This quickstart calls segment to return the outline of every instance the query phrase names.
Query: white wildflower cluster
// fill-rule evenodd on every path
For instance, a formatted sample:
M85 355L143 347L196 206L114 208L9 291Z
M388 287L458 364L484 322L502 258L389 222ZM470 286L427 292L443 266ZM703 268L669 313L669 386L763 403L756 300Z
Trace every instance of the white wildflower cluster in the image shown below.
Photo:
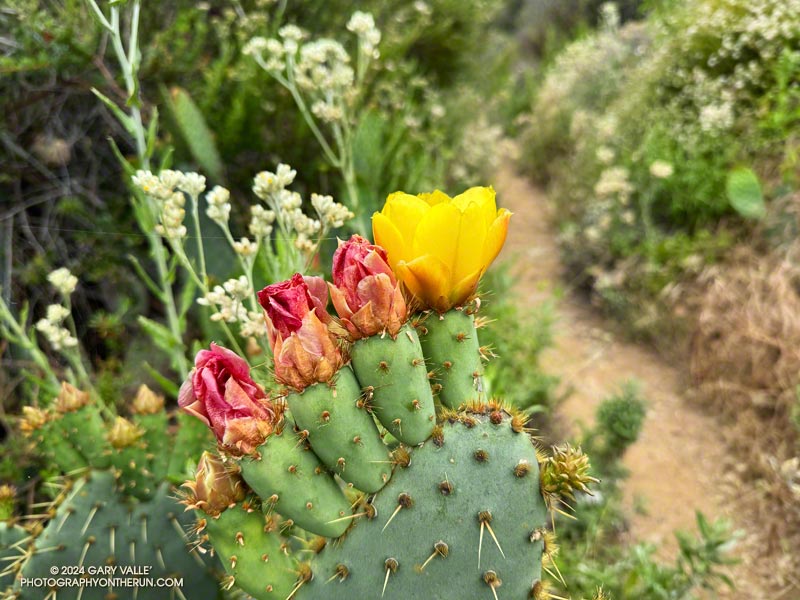
M344 46L336 40L325 38L307 40L308 34L294 25L286 25L279 30L277 38L254 37L245 46L243 52L252 57L269 73L285 86L308 95L307 104L315 117L324 122L331 123L340 122L346 118L346 108L354 94L356 77L351 58ZM357 35L359 42L359 78L368 60L379 56L377 48L381 38L380 32L376 27L372 15L358 11L352 16L347 26L349 30Z
M250 233L258 240L269 237L273 229L272 225L276 219L276 215L275 211L267 209L260 205L253 205L251 208L251 220L249 226Z
M297 172L284 164L279 164L275 172L266 171L258 173L254 179L253 192L270 208L254 207L250 225L250 232L258 238L260 233L271 232L273 223L277 223L282 234L293 239L296 248L307 253L315 249L315 240L324 230L341 227L345 222L353 218L353 213L344 206L333 201L332 197L312 194L311 203L317 213L318 219L311 218L302 211L303 200L299 193L286 189L294 180Z
M54 349L58 351L68 348L72 348L78 346L78 341L63 324L64 320L69 316L70 312L66 307L58 304L52 304L47 307L46 317L41 319L36 323L35 327L45 338Z
M656 160L650 164L649 171L652 176L659 179L666 179L670 177L674 174L674 168L672 164L662 160Z
M230 198L230 192L224 187L217 185L210 192L206 194L206 200L207 204L206 213L209 218L220 225L224 225L228 223L231 209Z
M157 176L147 170L140 170L133 176L132 181L144 194L158 202L160 212L159 217L160 223L156 225L156 231L168 239L176 241L186 237L187 230L183 223L185 218L185 192L197 200L200 194L205 190L206 182L205 177L193 172L187 173L171 170L164 170Z
M501 146L504 138L502 127L491 124L484 114L477 119L469 121L463 130L456 154L457 159L452 168L452 175L470 185L476 185L485 178L487 174L494 172L500 161L502 155Z
M347 24L347 29L357 35L359 40L359 50L371 58L377 59L380 55L377 47L381 39L381 33L377 28L373 17L370 13L366 13L361 11L356 11Z
M594 190L595 194L600 198L605 198L616 197L624 204L626 204L635 187L629 182L629 173L626 168L616 166L603 170L599 179L595 185Z
M234 251L245 259L249 259L253 257L257 254L259 247L258 242L252 242L248 237L243 237L238 241L233 241L233 247Z
M217 285L204 296L197 300L199 305L215 307L217 312L213 313L210 318L214 321L223 321L227 323L243 322L249 319L248 312L244 304L245 299L249 298L253 291L245 275L235 279L230 279L222 285Z
M78 280L67 268L62 267L50 273L47 277L48 280L63 297L68 297L73 293L77 286Z
M311 203L318 215L321 222L330 228L337 228L342 227L344 223L353 218L354 214L345 206L335 202L330 195L322 195L311 193Z

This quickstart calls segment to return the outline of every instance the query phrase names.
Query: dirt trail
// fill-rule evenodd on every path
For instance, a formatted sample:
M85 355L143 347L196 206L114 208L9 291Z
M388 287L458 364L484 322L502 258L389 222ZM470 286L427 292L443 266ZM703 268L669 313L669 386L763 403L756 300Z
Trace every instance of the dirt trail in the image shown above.
M618 339L589 306L567 293L557 303L557 323L555 329L555 346L543 355L544 371L561 376L561 390L572 392L560 408L560 417L567 429L577 433L579 422L590 426L597 405L627 380L637 379L648 402L648 413L639 441L628 450L623 460L630 474L624 485L624 500L630 519L630 537L632 541L647 541L657 544L661 557L674 559L677 546L673 532L678 529L695 531L695 511L700 510L710 518L727 514L726 506L721 494L704 475L715 472L714 466L722 464L724 448L714 436L715 424L709 416L700 413L681 397L684 387L679 372L644 347ZM561 268L555 236L546 197L507 167L497 175L496 186L501 203L514 212L508 239L500 259L518 258L515 270L519 295L524 301L537 303L548 298L561 287Z

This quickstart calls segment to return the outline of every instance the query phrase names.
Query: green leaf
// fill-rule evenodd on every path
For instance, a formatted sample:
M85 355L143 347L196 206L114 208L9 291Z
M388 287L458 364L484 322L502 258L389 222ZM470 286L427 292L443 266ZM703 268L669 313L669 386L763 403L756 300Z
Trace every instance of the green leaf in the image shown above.
M128 115L114 102L95 88L91 88L92 92L110 109L117 119L123 126L129 134L135 137L136 133L136 126L132 118Z
M145 369L153 379L163 390L167 394L172 397L177 397L179 390L179 386L177 385L171 380L163 375L149 364L145 361L143 364Z
M732 208L743 218L757 220L762 219L766 214L766 207L761 184L757 176L750 168L740 167L730 171L727 178L726 189L728 199Z
M118 160L123 169L129 178L136 174L136 170L134 167L124 156L113 139L114 138L109 137L108 140L111 147L113 153Z
M224 181L224 170L223 163L216 145L213 133L207 124L202 113L187 91L179 87L173 87L166 95L168 104L178 126L181 135L187 144L193 157L204 171L208 173L212 179L218 182Z
M146 156L148 159L152 157L154 152L157 139L159 116L157 107L154 107L147 133L146 144Z
M163 325L143 316L139 316L137 320L139 324L142 328L159 348L171 354L175 349L180 347L180 340L177 340L170 330Z
M156 297L163 302L165 301L164 293L155 282L147 273L139 261L137 257L130 254L127 257L139 277Z

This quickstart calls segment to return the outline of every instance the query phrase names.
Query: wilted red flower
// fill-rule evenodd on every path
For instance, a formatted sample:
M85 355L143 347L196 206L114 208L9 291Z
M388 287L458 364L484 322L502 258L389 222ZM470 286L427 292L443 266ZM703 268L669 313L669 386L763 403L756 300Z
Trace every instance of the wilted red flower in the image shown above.
M326 285L323 279L319 277L305 277L297 272L291 279L267 286L258 293L259 302L266 311L273 328L285 339L301 328L303 319L310 311L316 309L317 317L324 323L330 322L330 317L326 311L327 299L327 292Z
M200 350L195 359L195 367L181 388L179 395L179 405L184 411L197 417L212 429L217 439L226 449L248 454L254 451L272 431L278 416L274 407L264 392L251 378L248 363L230 350L212 343L209 350Z
M400 288L392 271L388 264L385 250L360 236L354 235L346 242L340 242L333 258L333 283L330 287L332 300L337 313L353 339L357 339L385 332L394 337L407 319L407 307Z
M276 380L299 391L315 383L329 381L342 365L343 359L335 338L326 325L332 319L325 309L327 302L327 287L323 279L296 274L289 280L268 286L258 293L259 301L265 310L270 342L274 358Z

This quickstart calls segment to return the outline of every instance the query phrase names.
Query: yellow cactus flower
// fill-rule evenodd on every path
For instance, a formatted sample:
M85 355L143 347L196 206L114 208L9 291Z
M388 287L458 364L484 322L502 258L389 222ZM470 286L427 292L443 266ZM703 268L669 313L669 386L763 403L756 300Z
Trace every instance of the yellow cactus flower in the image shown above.
M440 191L416 196L401 192L390 194L382 211L373 215L373 231L375 242L386 250L389 264L398 278L424 306L442 313L467 301L476 291L480 278L499 253L505 241L511 213L505 209L497 210L494 190L490 187L474 187L452 198Z

